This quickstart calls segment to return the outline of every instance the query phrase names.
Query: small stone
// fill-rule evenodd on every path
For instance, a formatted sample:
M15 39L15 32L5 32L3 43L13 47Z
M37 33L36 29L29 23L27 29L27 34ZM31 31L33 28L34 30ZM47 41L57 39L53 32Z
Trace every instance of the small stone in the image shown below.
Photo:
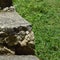
M26 34L25 39L29 41L34 41L34 33L31 31L27 36Z
M7 7L3 9L4 12L8 11L9 8Z
M11 50L4 46L1 47L1 44L0 46L0 55L7 55L9 52L10 55L14 55L15 53L15 52Z
M31 41L34 41L34 34L32 30L29 35Z
M14 36L10 36L5 38L5 43L9 46L14 46L18 44L18 41L16 37Z
M8 36L8 34L6 33L1 31L0 34L0 38L3 38Z
M22 37L20 36L16 36L17 38L17 40L22 41Z
M13 6L11 6L9 7L15 9L15 7Z
M27 46L27 43L28 41L24 39L21 43L20 41L21 46Z
M14 55L15 53L15 52L5 47L4 46L4 50L8 52L9 53Z
M24 38L26 33L23 31L21 31L16 35L18 40L22 41Z
M21 31L17 34L20 35L24 35L25 37L25 32L23 31Z
M2 29L6 26L1 26L1 30Z
M26 31L27 36L29 33L29 31Z
M25 38L27 41L30 41L29 35L26 35Z
M0 34L1 34L5 33L1 31Z
M34 45L35 44L34 41L31 41L28 43Z
M15 7L14 6L10 6L9 9L10 11L14 11L15 9Z

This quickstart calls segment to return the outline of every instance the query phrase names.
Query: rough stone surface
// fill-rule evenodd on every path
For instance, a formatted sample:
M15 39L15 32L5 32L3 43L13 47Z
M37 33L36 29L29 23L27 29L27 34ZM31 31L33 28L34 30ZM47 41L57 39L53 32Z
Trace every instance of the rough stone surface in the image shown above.
M35 56L31 56L33 55L29 56L31 55L27 56L0 56L0 60L40 60Z
M14 10L15 11L4 12L0 12L0 55L33 55L35 53L34 50L35 45L34 42L34 33L33 33L31 24L24 19Z
M22 26L26 27L32 25L23 18L15 11L13 12L0 12L0 27L3 28L12 28L17 27L15 28Z

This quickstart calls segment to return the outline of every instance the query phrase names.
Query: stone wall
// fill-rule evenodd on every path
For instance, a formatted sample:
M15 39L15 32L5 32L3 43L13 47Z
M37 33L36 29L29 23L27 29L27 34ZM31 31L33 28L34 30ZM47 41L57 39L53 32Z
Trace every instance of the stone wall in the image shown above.
M27 28L23 27L21 27L19 28L15 29L17 28L11 29L0 29L0 54L19 54L17 55L22 54L34 54L33 50L34 52L33 48L34 50L34 33L32 31L28 31Z
M15 11L10 12L12 11L8 12L1 12L0 15L0 55L33 55L35 53L34 48L35 48L34 37L34 33L33 33L31 24L25 20L14 10Z

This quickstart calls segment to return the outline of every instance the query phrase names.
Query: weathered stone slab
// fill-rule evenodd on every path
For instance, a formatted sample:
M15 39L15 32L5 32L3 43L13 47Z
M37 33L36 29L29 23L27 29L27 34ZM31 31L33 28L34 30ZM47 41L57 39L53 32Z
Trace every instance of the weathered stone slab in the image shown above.
M8 28L12 28L22 26L27 26L32 25L23 18L15 11L11 12L0 12L0 28L6 28L4 27Z
M31 56L33 55L29 56L0 56L0 60L40 60L35 56Z

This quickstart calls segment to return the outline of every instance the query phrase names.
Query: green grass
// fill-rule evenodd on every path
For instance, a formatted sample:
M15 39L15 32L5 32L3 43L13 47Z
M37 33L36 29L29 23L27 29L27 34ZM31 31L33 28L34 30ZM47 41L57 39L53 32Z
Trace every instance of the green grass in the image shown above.
M35 36L35 42L36 48L35 46L36 55L42 60L60 60L60 0L13 0L14 2L15 7L16 5L16 9L21 16L22 16L30 22L31 22Z

